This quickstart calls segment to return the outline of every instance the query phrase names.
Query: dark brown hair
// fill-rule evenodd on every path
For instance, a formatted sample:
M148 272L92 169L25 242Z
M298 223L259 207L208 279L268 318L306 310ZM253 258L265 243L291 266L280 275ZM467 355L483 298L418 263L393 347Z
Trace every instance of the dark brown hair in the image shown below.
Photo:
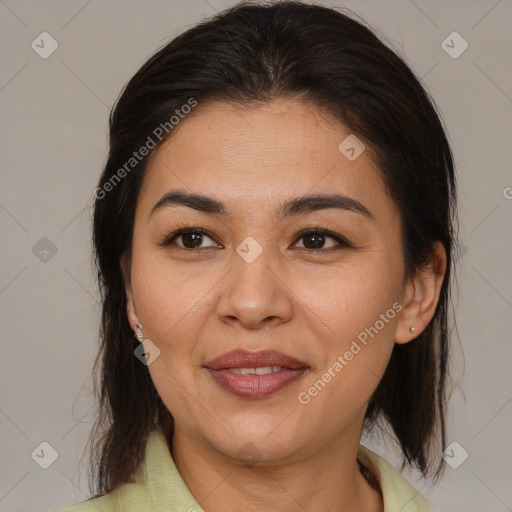
M168 437L172 436L173 418L156 391L147 368L133 354L138 345L127 319L125 286L120 266L121 255L126 255L129 265L136 203L150 153L130 168L125 165L161 125L168 128L156 147L172 134L168 119L193 99L198 105L193 115L200 115L201 104L222 99L245 106L278 98L296 98L329 113L368 143L384 179L388 193L401 210L403 254L407 279L429 262L433 241L441 241L447 253L446 274L433 320L415 340L405 344L395 344L388 367L369 404L364 424L368 432L381 421L390 426L401 448L406 463L437 479L444 468L440 455L445 443L445 421L449 350L448 312L456 237L456 181L451 150L433 100L404 61L360 21L331 8L291 1L266 3L243 2L187 30L157 51L127 83L111 113L109 156L95 195L93 230L95 261L102 300L101 341L94 367L99 408L91 437L91 487L98 497L134 479L143 457L147 436L157 423Z

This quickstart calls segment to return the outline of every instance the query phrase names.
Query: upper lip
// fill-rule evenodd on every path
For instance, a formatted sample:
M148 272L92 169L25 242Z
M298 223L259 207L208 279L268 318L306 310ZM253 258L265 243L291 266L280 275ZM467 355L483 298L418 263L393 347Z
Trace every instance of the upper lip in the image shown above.
M274 350L265 350L256 352L252 352L244 350L233 350L233 351L223 354L206 363L205 366L211 369L244 368L253 368L271 366L276 366L294 369L308 368L306 364L290 356Z

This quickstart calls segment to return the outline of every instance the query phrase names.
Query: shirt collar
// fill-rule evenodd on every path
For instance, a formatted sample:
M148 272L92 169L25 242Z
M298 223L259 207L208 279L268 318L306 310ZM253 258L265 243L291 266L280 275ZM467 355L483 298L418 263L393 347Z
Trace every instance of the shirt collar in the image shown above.
M436 512L413 486L392 466L382 457L378 454L360 443L358 450L357 458L370 469L378 481L383 495L384 505L384 512Z
M170 511L204 512L190 492L177 469L170 452L163 432L157 428L149 433L146 449L144 473L145 484L148 488L155 510L159 510L163 507ZM378 481L383 495L384 505L384 512L436 512L410 483L382 457L360 443L356 457L374 474Z

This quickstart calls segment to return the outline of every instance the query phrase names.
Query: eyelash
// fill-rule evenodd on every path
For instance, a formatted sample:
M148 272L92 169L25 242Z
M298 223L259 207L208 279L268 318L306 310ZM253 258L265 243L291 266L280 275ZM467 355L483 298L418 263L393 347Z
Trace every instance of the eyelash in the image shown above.
M321 234L336 241L340 245L324 249L322 248L318 249L298 248L313 253L328 253L345 248L354 248L354 246L344 237L334 232L318 227L301 230L295 237L294 244L306 236L314 234ZM172 246L175 239L179 238L180 235L193 233L206 236L216 243L218 243L212 235L207 231L201 228L188 226L176 230L165 237L158 245L165 248ZM214 247L196 248L194 249L184 248L174 244L176 249L187 252L203 252L215 249Z

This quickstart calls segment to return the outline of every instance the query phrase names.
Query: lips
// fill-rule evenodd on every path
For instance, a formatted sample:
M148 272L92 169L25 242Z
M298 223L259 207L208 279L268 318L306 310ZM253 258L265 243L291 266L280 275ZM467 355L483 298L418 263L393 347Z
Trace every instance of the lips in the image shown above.
M296 370L309 367L306 364L292 357L277 351L271 350L256 352L250 352L243 350L235 350L222 355L210 361L203 366L215 370L234 368L246 368L271 367L276 366Z
M222 355L208 362L205 366L215 383L225 390L238 397L254 399L261 399L274 394L299 379L309 368L306 364L292 357L276 351L268 351L252 352L237 350Z

